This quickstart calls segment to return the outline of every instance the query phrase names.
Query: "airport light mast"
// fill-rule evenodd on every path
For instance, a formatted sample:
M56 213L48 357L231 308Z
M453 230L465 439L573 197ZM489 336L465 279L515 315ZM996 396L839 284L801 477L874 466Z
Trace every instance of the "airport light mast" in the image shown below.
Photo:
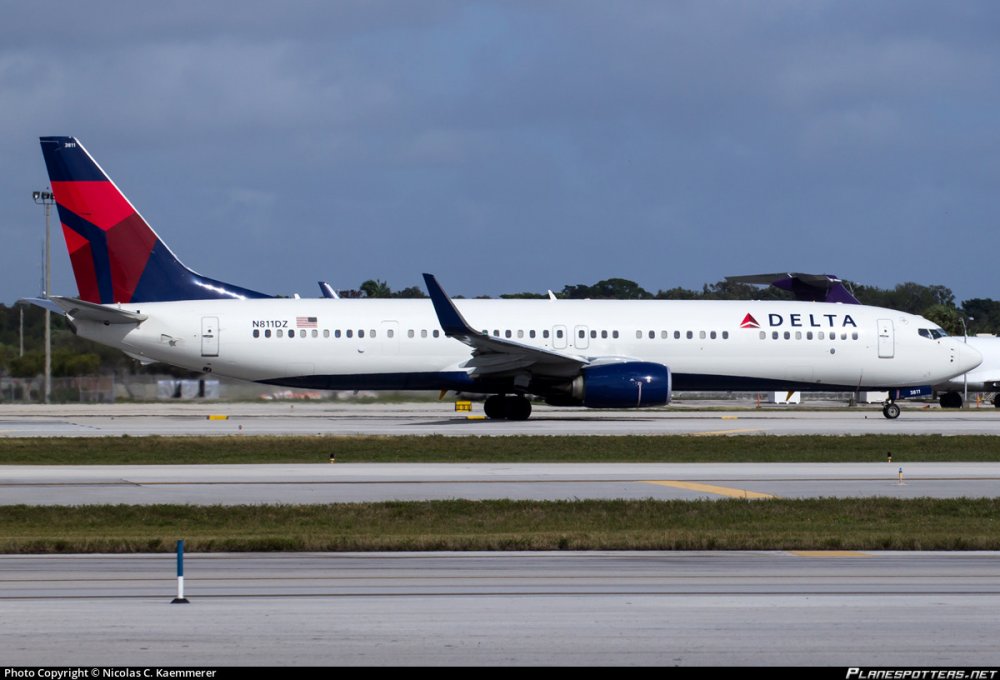
M44 206L45 212L44 269L44 276L42 296L47 300L51 284L50 253L50 217L51 207L54 202L54 197L51 191L33 191L32 195L35 203ZM45 356L44 377L44 403L50 403L51 397L51 330L50 311L46 308L44 320Z

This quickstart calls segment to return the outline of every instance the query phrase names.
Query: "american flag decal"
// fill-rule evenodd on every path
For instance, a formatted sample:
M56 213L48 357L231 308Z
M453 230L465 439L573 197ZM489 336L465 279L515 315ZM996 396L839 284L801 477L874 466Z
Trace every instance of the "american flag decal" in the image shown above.
M300 316L296 318L296 327L301 329L302 328L317 328L318 322L317 317L312 317Z

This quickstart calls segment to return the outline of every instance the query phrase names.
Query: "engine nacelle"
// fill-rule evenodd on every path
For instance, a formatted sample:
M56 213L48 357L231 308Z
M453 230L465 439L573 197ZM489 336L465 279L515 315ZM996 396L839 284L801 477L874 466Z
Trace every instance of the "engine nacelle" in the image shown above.
M623 362L597 365L583 368L582 375L574 380L572 386L572 396L585 406L592 408L624 408L665 405L669 403L671 391L671 376L668 367L661 364L646 362Z

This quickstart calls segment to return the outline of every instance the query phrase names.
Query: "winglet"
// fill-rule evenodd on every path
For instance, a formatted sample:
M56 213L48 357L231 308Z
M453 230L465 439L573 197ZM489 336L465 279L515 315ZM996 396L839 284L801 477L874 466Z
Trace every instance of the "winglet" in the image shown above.
M424 273L423 277L440 324L447 337L474 336L479 334L472 329L432 274Z

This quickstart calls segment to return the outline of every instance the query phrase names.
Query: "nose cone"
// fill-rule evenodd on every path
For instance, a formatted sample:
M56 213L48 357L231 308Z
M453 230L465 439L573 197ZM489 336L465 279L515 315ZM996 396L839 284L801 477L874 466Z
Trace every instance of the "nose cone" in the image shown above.
M952 349L954 357L954 366L957 374L965 373L975 368L981 364L983 360L983 356L977 349L955 337L952 341Z

